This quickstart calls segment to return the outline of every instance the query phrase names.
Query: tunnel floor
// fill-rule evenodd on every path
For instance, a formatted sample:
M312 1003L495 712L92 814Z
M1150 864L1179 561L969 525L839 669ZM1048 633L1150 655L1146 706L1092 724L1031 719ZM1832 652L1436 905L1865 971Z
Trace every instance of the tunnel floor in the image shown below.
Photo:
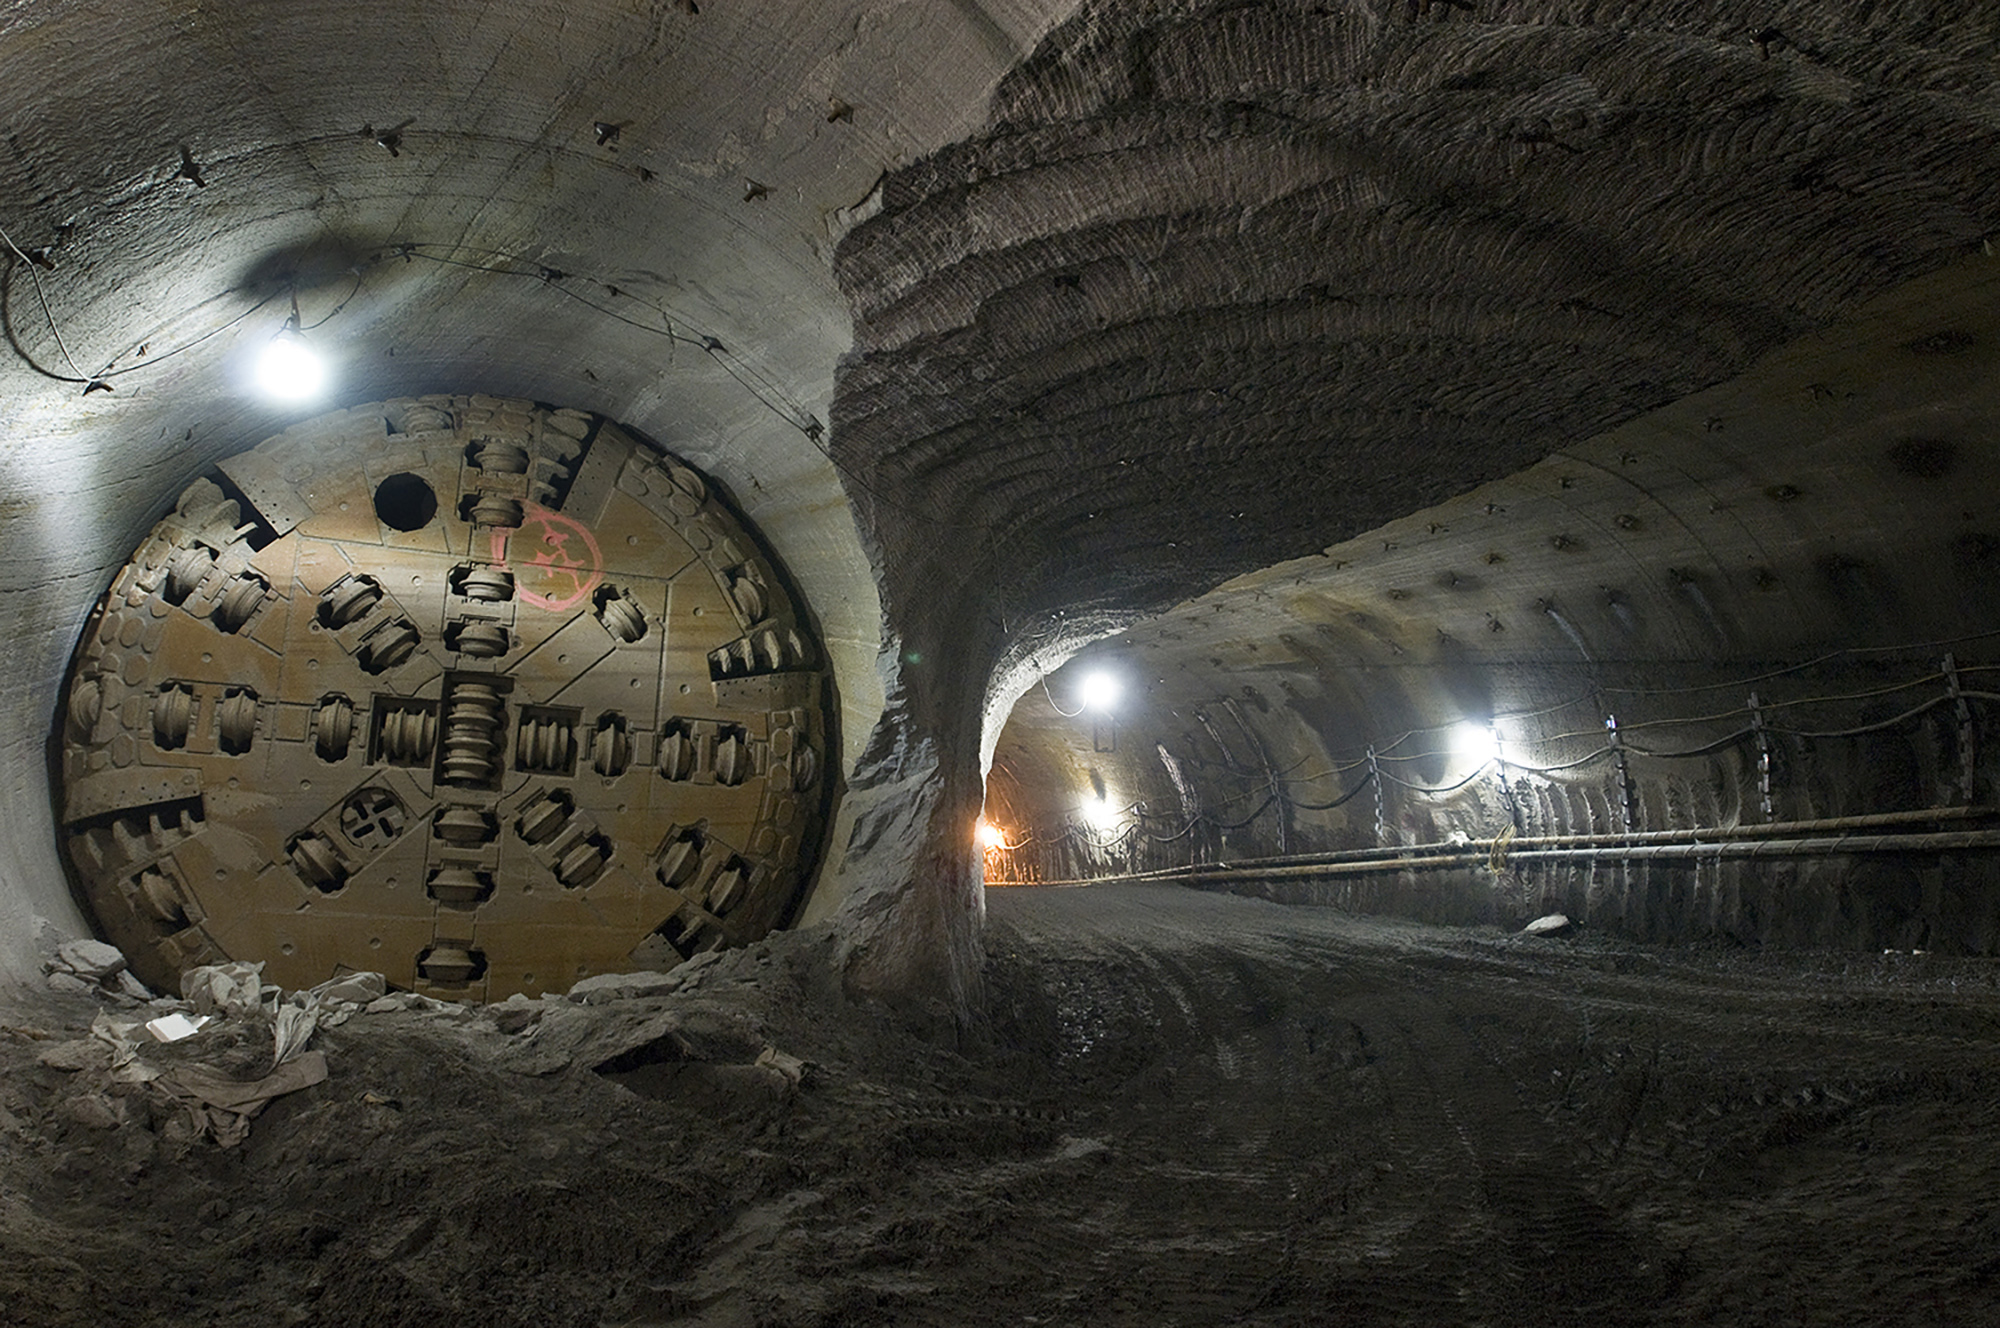
M1983 1321L2000 1294L2000 1110L1992 1066L2000 1032L2000 965L1934 957L1643 947L1591 935L1553 940L1387 922L1166 886L991 892L985 1016L949 1048L839 996L825 935L791 933L702 964L672 994L587 1007L556 1000L474 1011L362 1015L320 1035L331 1077L272 1104L236 1150L187 1141L156 1103L44 1061L89 1025L94 1002L17 999L0 1013L0 1315L5 1323L498 1325L819 1324L1953 1324Z

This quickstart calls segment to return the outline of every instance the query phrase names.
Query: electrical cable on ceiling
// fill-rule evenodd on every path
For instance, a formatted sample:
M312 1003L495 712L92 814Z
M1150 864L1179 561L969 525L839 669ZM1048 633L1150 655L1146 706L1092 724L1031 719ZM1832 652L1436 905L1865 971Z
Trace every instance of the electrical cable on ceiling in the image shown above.
M1378 772L1371 771L1358 782L1354 788L1327 803L1315 804L1292 802L1287 803L1293 810L1306 811L1325 811L1339 808L1369 787L1376 778Z
M350 269L355 284L324 317L297 330L316 330L344 311L363 286L365 270L400 259L418 259L490 274L534 279L599 314L636 329L667 338L670 346L683 344L698 348L754 400L803 434L839 474L882 504L919 520L943 524L950 519L915 509L877 490L869 481L836 458L824 441L825 427L777 382L751 362L731 351L718 337L702 333L662 305L591 275L563 271L504 251L424 242L403 242L383 247ZM41 308L69 374L51 370L33 360L17 343L15 352L37 373L54 380L82 384L86 393L111 390L111 380L159 364L234 328L286 292L272 292L225 323L189 341L148 357L146 363L114 370L115 356L96 374L86 374L76 362L57 323L34 260L0 230L0 242L28 268ZM601 288L610 298L631 301L659 315L660 325L632 318L571 288L570 281ZM180 317L241 290L233 287L183 310ZM493 261L472 262L452 255L471 252ZM0 319L7 318L6 290L0 286ZM147 340L131 343L142 350Z
M1385 771L1379 772L1384 781L1414 791L1433 794L1454 792L1464 787L1485 774L1487 766L1492 762L1487 762L1482 764L1470 774L1453 784L1439 787L1424 786L1404 781Z
M1395 740L1373 747L1375 759L1402 761L1422 760L1446 753L1436 750L1401 756L1390 755L1403 743L1420 734L1447 732L1457 729L1464 720L1406 729ZM1505 721L1511 723L1538 717L1585 704L1592 699L1592 693L1586 692L1569 700L1531 710L1494 712L1489 722L1495 724ZM1351 769L1367 763L1367 755L1355 758L1342 769Z
M1852 654L1910 654L1999 637L2000 629L1942 640L1874 647L1853 647L1826 654L1801 664L1732 681L1679 688L1596 688L1565 701L1528 710L1494 712L1491 723L1512 723L1591 703L1597 692L1644 697L1663 697L1724 688L1742 687L1810 669ZM1920 686L1944 675L1934 672L1909 681L1864 692L1771 701L1759 706L1765 711L1865 698ZM1452 731L1465 721L1449 722L1404 730L1395 740L1374 747L1375 758L1379 761L1410 762L1450 754L1439 748L1407 755L1393 755L1397 748L1418 735ZM1725 720L1751 713L1746 706L1707 716L1681 719L1647 720L1621 725L1621 732ZM1544 744L1597 736L1598 730L1592 729L1537 736L1529 741ZM1958 672L2000 671L2000 665L1961 665ZM1349 770L1367 762L1364 755L1340 768ZM1528 770L1536 769L1510 760L1506 764ZM1328 753L1339 760L1339 752Z
M131 365L121 369L109 367L116 361L107 361L106 367L98 376L100 380L120 377L151 368L163 361L184 353L236 327L288 292L274 292L255 303L225 323L188 341L175 346L166 351L149 355L144 365ZM198 309L236 292L232 289L192 307Z
M1913 680L1860 692L1760 702L1758 709L1767 714L1777 710L1868 699L1907 690L1940 680L1945 674L1934 672ZM1699 716L1646 720L1621 724L1619 729L1624 733L1656 728L1670 728L1722 721L1753 713L1750 707L1742 706L1728 711ZM1593 736L1598 732L1594 730L1576 731L1538 737L1535 742L1552 743Z
M69 366L74 377L62 378L62 381L87 382L95 381L83 377L57 325L53 312L41 283L36 261L18 247L4 229L0 227L0 239L11 253L26 265L51 333L64 360ZM37 370L43 372L38 365L33 365Z
M1912 679L1862 691L1775 700L1759 703L1763 712L1870 699L1930 684L1945 676L1935 670ZM1388 754L1417 734L1447 732L1460 726L1461 721L1406 730L1393 741L1375 749L1377 761L1411 762L1451 755L1445 748L1397 756ZM1619 725L1622 733L1658 728L1672 728L1731 720L1752 713L1748 705L1706 715L1645 720ZM1515 740L1544 745L1600 736L1596 727ZM1883 652L1906 653L1996 636L1999 632L1986 632L1950 641L1868 649ZM1588 696L1535 711L1495 713L1494 722L1559 711L1587 700ZM1653 691L1609 688L1603 690L1623 695L1672 695L1710 689L1704 687ZM1556 766L1540 767L1509 759L1505 765L1531 772L1569 768L1574 762ZM2000 666L1968 665L1959 667L1959 674L1986 671L2000 672ZM1728 738L1695 750L1704 753L1728 745ZM1743 681L1759 681L1796 670L1788 670ZM1640 748L1629 749L1640 754L1655 755ZM1838 656L1821 656L1815 664ZM1366 760L1342 767L1350 769Z
M148 369L196 347L236 327L285 293L273 292L219 326L162 352L148 353L152 335L131 343L126 354L138 353L146 356L145 363L114 368L121 355L108 358L96 374L86 374L74 359L59 328L38 273L39 264L0 229L0 242L26 265L50 331L71 374L62 374L36 362L18 342L12 343L17 356L36 373L55 381L83 384L85 396L100 390L111 391L111 380ZM9 263L6 283L0 286L0 319L11 329L11 274L13 263ZM240 292L236 286L179 311L174 322Z
M1216 808L1223 808L1245 802L1260 795L1269 796L1270 791L1268 783L1259 783L1258 785L1228 796L1209 800L1209 805Z
M1048 687L1046 674L1041 674L1038 679L1050 707L1060 716L1067 719L1077 717L1083 714L1088 707L1082 704L1074 711L1065 711L1054 701L1053 696Z
M1232 764L1222 764L1206 761L1197 756L1177 758L1198 769L1210 771L1218 771L1230 777L1257 781L1259 788L1268 786L1275 778L1277 782L1287 784L1310 784L1367 765L1366 759L1334 766L1312 775L1296 776L1290 773L1311 758L1303 756L1275 774L1256 769L1240 768Z
M1182 829L1170 835L1163 836L1155 835L1150 832L1145 832L1147 840L1157 843L1170 843L1186 837L1204 823L1212 823L1210 818L1205 814L1198 814L1186 822Z
M1856 737L1894 727L1939 706L1952 703L1958 698L1987 700L1996 699L1994 694L1968 691L1959 693L1957 697L1947 695L1933 699L1892 718L1861 727L1845 730L1823 732L1790 730L1767 726L1767 731L1785 736L1819 740Z
M354 282L347 293L332 308L328 313L313 323L295 328L298 332L309 332L319 329L341 313L359 292L363 283L362 269L357 265L349 270ZM295 286L292 292L294 312L294 323L297 319L297 295Z
M1547 765L1530 765L1508 760L1506 764L1509 769L1529 774L1547 775L1581 767L1612 753L1614 749L1606 744L1580 757L1564 762Z
M1204 814L1197 816L1191 825L1205 823L1220 832L1226 833L1245 828L1251 824L1267 810L1277 802L1275 795L1267 795L1264 801L1243 820L1227 824L1216 821ZM1166 842L1154 837L1157 842ZM1169 838L1180 838L1178 834Z
M1800 664L1749 677L1729 681L1672 688L1603 687L1601 691L1622 695L1657 696L1677 695L1701 691L1740 688L1814 668L1850 655L1873 654L1897 654L1934 651L1939 649L2000 636L2000 629L1921 643L1866 647L1845 647Z

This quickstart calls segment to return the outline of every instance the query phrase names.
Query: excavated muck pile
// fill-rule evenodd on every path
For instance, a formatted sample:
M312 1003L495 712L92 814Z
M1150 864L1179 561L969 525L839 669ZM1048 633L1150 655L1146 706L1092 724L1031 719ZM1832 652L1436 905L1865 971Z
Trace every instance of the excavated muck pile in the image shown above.
M275 1097L229 1147L190 1127L187 1104L114 1068L115 1052L89 1029L113 996L36 994L0 1013L0 1322L42 1325L311 1324L553 1326L701 1324L1852 1324L1982 1322L2000 1293L2000 1105L1991 1068L2000 1031L2000 987L1991 964L1929 956L1753 952L1394 924L1171 887L996 892L991 905L982 1009L953 1042L842 997L832 937L811 929L700 957L669 975L481 1007L389 994L317 1030L325 1079ZM138 1055L178 1082L269 1074L270 1034L254 1012Z

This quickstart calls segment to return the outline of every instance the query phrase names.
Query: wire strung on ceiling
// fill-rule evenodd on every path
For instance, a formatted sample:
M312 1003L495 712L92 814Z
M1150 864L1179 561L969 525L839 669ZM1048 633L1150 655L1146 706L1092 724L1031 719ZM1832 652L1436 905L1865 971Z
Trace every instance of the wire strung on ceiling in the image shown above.
M826 427L763 368L663 304L596 275L557 268L526 256L466 245L405 241L377 248L348 269L354 284L326 315L297 330L316 331L344 311L364 286L366 273L395 261L423 261L497 276L531 280L611 320L702 353L768 411L805 436L845 480L884 505L921 520L940 523L945 519L910 507L885 494L836 458L826 442ZM296 285L288 282L263 294L227 320L162 352L150 349L158 331L130 342L126 350L106 360L95 373L85 371L74 358L39 273L50 265L46 255L21 249L2 228L0 236L8 261L0 280L0 320L15 355L35 373L55 381L81 385L84 395L113 390L114 380L149 369L235 329L275 301L298 294ZM23 343L13 322L13 274L18 265L28 271L39 307L65 371L42 363ZM228 288L176 313L177 322L214 305L250 293L241 285ZM634 317L617 305L635 306L649 316ZM119 367L119 361L136 356L144 361Z

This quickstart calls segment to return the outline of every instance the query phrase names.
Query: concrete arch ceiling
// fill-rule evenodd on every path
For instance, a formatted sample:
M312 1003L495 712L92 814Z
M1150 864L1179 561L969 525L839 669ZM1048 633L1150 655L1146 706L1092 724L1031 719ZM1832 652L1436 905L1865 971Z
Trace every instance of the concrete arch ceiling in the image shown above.
M834 656L851 756L880 711L878 606L870 566L822 445L835 360L849 343L849 316L829 269L833 242L882 172L973 130L995 83L1067 6L1036 0L893 4L646 0L374 5L226 0L193 6L36 0L0 6L6 142L0 149L0 228L36 265L6 255L6 310L15 352L0 356L0 400L5 400L4 615L17 655L0 688L6 715L0 949L8 972L31 962L34 914L76 929L49 827L45 747L64 665L87 611L131 546L193 476L307 413L411 392L484 392L594 410L632 426L720 478L796 571ZM248 357L279 328L293 288L336 377L328 399L285 415L245 389ZM60 380L103 377L109 392Z

